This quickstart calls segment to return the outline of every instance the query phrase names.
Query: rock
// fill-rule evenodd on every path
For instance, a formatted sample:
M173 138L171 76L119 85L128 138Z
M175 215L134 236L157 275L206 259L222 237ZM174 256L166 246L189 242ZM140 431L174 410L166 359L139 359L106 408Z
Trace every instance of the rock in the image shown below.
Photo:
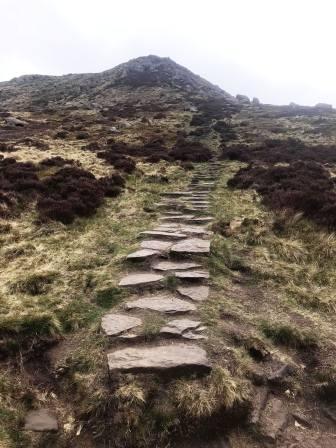
M207 299L209 294L209 287L207 286L192 286L188 287L179 287L177 288L177 292L183 296L198 302L199 301L203 301Z
M202 340L207 339L207 336L199 334L197 334L192 331L187 331L182 334L182 336L184 339L195 340Z
M182 335L185 331L197 328L201 325L201 321L195 321L188 319L178 319L170 321L165 325L165 326L161 328L160 333L164 334L177 335Z
M148 273L149 272L145 272L141 273L137 273L128 275L121 279L120 283L119 281L119 286L143 286L152 284L157 283L164 279L163 275Z
M252 102L252 104L257 106L260 105L260 101L257 97L253 97Z
M156 250L148 249L142 249L129 254L126 258L126 259L135 260L143 260L160 254L160 252Z
M27 430L42 432L47 431L58 431L58 424L57 419L53 412L48 409L40 409L38 410L33 410L28 412L25 418L25 424L24 429Z
M140 235L156 237L156 238L160 238L177 239L182 239L187 237L187 235L182 233L174 232L153 231L152 231L144 231L140 233Z
M174 276L180 279L196 280L203 279L208 279L209 277L209 272L205 271L184 271L180 272L175 272Z
M236 100L237 99L239 103L244 104L250 104L250 100L248 96L240 94L237 94L236 96Z
M288 414L286 408L284 404L280 399L273 396L268 401L262 413L260 420L260 426L262 434L266 437L272 440L275 440L279 432L286 426L288 418Z
M141 242L140 246L145 249L151 249L157 251L168 251L173 244L172 242L163 241L157 240L145 240Z
M308 428L312 428L313 426L311 421L305 416L299 412L293 412L292 415L297 422L301 425ZM336 424L336 417L334 421Z
M160 312L171 314L185 313L195 311L196 309L195 305L189 303L185 301L174 297L167 294L161 294L153 296L143 297L139 299L125 303L125 307L127 310L136 309L150 310Z
M210 241L208 240L204 240L196 238L189 238L191 239L186 239L173 245L170 250L172 253L185 254L209 254L210 252Z
M156 270L165 271L172 271L187 270L193 268L200 267L201 265L197 263L191 262L183 262L175 261L177 262L169 261L158 261L152 265L152 268Z
M104 332L109 336L115 336L120 334L133 328L141 325L142 323L141 319L134 317L118 314L110 313L103 316L101 326Z
M240 229L244 220L243 218L239 218L235 217L237 218L232 219L229 224L229 228L231 232L234 232Z
M180 336L186 339L195 340L206 339L206 336L199 334L207 328L201 325L201 322L187 319L179 319L168 322L159 332L164 335L176 336Z
M289 364L283 364L273 372L270 373L267 377L267 379L270 383L280 385L284 382L287 376L292 374L293 372L293 367Z
M190 214L180 214L182 215L174 216L163 216L159 218L162 221L181 221L189 219L194 218L194 215Z
M174 344L151 347L127 348L108 353L108 366L110 372L118 372L137 373L141 372L148 373L187 373L208 373L211 369L205 350L197 346L184 344Z
M23 127L27 125L28 123L22 120L12 117L7 117L6 116L5 121L8 126L17 127Z
M261 414L261 413L264 408L266 404L269 392L267 388L265 387L257 387L253 392L252 404L252 408L249 417L249 422L253 425L257 424L259 421Z
M315 108L323 110L332 110L333 108L331 104L323 103L317 103L315 106Z

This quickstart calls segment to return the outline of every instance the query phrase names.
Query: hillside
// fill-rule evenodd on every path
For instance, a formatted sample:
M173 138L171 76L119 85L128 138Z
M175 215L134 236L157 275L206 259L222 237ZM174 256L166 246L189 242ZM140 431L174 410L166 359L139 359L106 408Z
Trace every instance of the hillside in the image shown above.
M167 58L147 55L101 73L60 76L27 75L0 84L0 226L1 231L0 310L0 446L6 448L28 447L79 448L103 447L128 448L198 447L207 448L333 448L336 443L335 299L336 207L336 112L329 107L273 106L230 95Z

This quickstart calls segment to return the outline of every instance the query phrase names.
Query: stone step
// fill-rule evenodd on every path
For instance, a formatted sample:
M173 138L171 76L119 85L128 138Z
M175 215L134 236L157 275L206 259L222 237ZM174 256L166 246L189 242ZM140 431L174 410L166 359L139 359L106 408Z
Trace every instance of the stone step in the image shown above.
M177 230L188 235L201 236L211 236L214 232L210 231L199 225L200 226L197 225L193 226L185 224L178 224L174 223L174 225L177 225L176 230ZM155 230L166 231L170 231L170 229L168 225L162 225L154 229Z
M157 261L157 262L151 265L152 269L162 271L178 271L191 269L199 267L201 267L201 264L193 262L189 262L169 261Z
M186 339L203 339L206 337L201 334L206 328L202 324L200 321L196 321L183 318L185 319L177 319L169 321L165 326L160 329L160 334L167 336L178 336L182 337Z
M184 300L175 297L166 293L162 293L154 296L149 296L140 298L136 300L127 302L125 304L125 309L130 310L138 309L139 310L148 310L170 314L182 314L191 312L196 311L195 305Z
M207 299L209 295L209 287L207 286L200 285L198 286L187 286L189 287L182 286L177 288L177 292L184 297L186 297L197 302L203 301Z
M207 271L202 271L204 270L200 271L189 271L175 272L174 274L176 278L188 280L196 280L209 279L209 272Z
M144 260L149 259L153 257L161 254L161 252L157 250L147 249L141 249L129 254L126 258L126 259L131 260Z
M139 236L151 237L168 239L172 240L176 240L183 239L187 237L187 235L179 232L168 232L151 230L150 231L146 231L140 232Z
M188 221L195 223L202 223L200 224L208 223L212 222L214 218L211 216L204 216L202 217L198 217L192 218Z
M211 369L210 363L207 357L205 350L195 345L180 343L169 344L152 347L147 347L127 348L111 352L107 354L109 371L115 373L119 372L136 373L174 373L178 374L199 373L209 373Z
M126 287L134 287L139 286L137 287L143 286L157 284L163 280L165 278L162 275L148 272L142 272L138 273L135 273L127 275L120 280L119 285L119 286Z
M170 253L183 254L210 254L210 241L197 238L190 238L181 241L173 245L170 249Z
M108 313L102 317L101 327L104 333L108 336L116 336L122 333L139 326L142 325L142 320L138 318L121 314L113 313Z
M188 219L194 218L195 216L191 214L180 214L182 215L172 216L164 216L164 215L160 217L159 218L160 221L170 221L168 222L177 221L182 221Z
M190 191L173 191L163 192L159 194L162 196L172 196L176 197L181 196L187 196L193 193L191 192L193 191L188 190Z
M158 240L153 239L151 240L143 240L140 244L140 246L144 249L151 249L157 251L164 252L169 250L173 244L173 242Z

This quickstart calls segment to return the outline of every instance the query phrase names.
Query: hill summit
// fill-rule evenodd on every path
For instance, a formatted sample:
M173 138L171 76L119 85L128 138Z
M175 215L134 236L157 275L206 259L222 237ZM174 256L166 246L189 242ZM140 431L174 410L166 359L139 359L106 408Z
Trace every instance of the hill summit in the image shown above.
M0 100L2 107L19 110L44 108L75 107L97 108L127 101L142 103L147 100L154 102L190 100L196 99L219 98L225 99L229 103L235 103L235 99L226 92L168 58L151 55L137 58L100 73L86 74L71 74L59 76L25 75L0 84Z

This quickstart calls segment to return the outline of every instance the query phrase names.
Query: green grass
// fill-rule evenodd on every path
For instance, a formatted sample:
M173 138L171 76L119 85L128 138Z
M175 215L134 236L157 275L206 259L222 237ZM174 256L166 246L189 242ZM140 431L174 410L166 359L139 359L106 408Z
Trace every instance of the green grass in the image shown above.
M101 290L96 291L96 304L105 309L107 309L111 308L119 303L125 296L125 291L117 287L112 287Z
M315 348L318 344L318 336L311 331L307 331L293 326L289 324L274 323L268 322L262 322L261 327L262 331L266 337L270 338L276 344L282 345L293 348L304 349Z

